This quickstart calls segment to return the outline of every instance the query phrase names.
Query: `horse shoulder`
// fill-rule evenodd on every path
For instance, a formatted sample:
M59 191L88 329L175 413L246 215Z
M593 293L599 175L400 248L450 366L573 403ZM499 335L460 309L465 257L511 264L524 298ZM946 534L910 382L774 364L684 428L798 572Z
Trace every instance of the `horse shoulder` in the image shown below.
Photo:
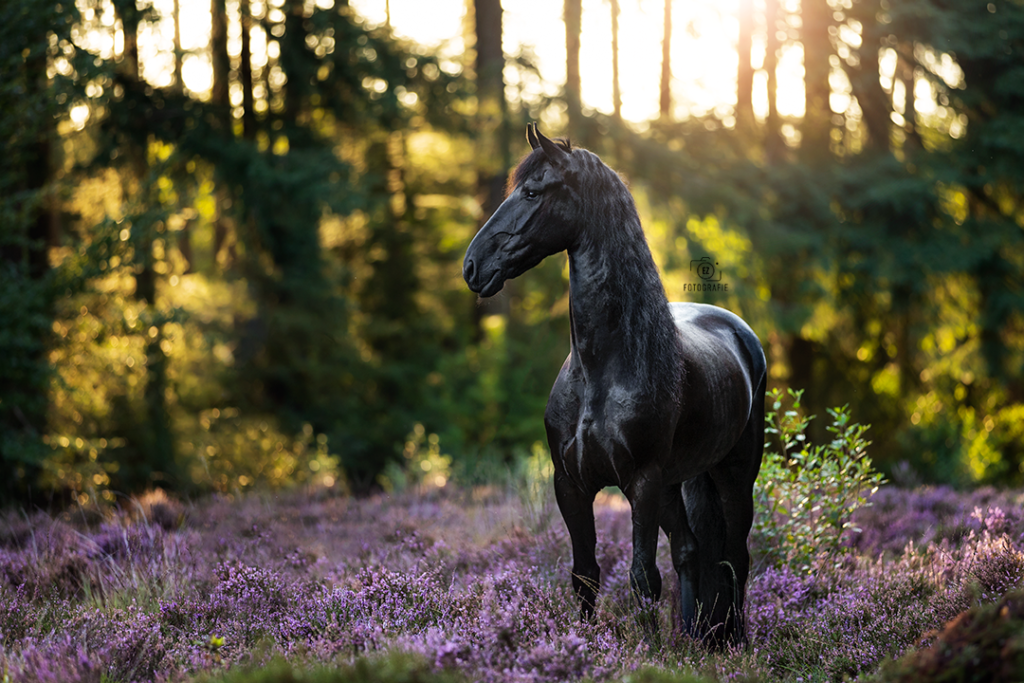
M579 375L579 370L572 364L572 355L570 352L556 378L549 396L544 416L544 421L548 434L553 456L564 449L573 434L580 410L581 399L580 390L582 379Z

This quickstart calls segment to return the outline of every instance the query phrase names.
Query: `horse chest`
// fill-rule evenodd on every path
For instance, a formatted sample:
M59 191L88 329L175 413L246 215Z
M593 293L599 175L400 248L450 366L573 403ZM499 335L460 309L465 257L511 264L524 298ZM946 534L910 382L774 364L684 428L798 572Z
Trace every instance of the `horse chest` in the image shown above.
M649 411L644 411L641 398L621 388L582 387L575 403L577 407L567 425L568 446L564 454L564 464L571 477L584 488L598 488L611 485L624 487L628 485L645 458L651 454L644 443L651 434L647 426Z

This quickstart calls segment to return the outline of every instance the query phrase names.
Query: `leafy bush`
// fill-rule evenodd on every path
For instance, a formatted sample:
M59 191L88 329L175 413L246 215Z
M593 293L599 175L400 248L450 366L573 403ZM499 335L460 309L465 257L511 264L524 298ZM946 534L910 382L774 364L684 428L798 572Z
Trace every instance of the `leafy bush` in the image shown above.
M441 451L440 438L436 433L427 434L423 424L417 423L411 433L407 435L402 454L404 459L404 463L389 462L377 477L377 482L386 491L404 491L412 487L421 492L444 487L452 475L452 457Z
M883 475L874 469L865 448L871 444L863 438L869 426L853 422L846 406L827 410L833 421L827 429L834 435L828 444L811 446L807 441L806 428L814 416L802 416L799 410L802 391L787 390L792 406L784 411L785 396L779 388L768 393L772 405L766 416L766 433L778 450L766 449L755 487L755 500L758 510L752 531L753 540L769 564L809 571L820 562L837 561L843 554L844 533L860 531L852 523L853 514L860 508L869 505L868 499L884 481Z
M310 485L327 490L346 492L348 487L344 472L340 466L340 457L330 451L326 434L315 434L312 425L306 423L299 434L291 435L287 433L273 415L246 414L234 407L201 411L196 420L184 420L182 426L187 428L188 440L181 445L182 466L195 489L216 491L223 493L259 486L274 490L297 484Z

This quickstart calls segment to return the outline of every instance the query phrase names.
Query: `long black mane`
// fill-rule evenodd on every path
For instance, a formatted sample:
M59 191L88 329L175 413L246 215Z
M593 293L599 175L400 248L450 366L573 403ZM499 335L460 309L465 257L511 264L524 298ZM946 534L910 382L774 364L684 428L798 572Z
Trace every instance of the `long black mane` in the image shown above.
M615 318L622 322L614 332L621 339L624 351L636 377L661 393L674 393L669 385L676 385L682 370L677 337L670 313L666 294L642 227L634 199L621 177L594 154L582 148L572 148L568 140L558 139L557 144L572 155L566 181L577 197L571 204L575 212L565 218L580 226L579 247L599 246L601 253L609 260L606 304L616 311ZM511 176L510 191L539 171L549 160L542 148L538 148L523 158Z

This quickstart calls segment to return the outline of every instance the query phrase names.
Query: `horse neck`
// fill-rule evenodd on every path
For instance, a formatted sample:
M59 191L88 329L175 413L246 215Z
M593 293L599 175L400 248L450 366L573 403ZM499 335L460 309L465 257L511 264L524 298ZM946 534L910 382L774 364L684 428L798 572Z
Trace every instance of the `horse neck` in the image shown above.
M643 382L656 381L659 375L672 374L670 369L678 365L678 342L664 290L634 209L630 207L619 213L619 224L604 226L603 230L588 229L588 237L569 250L571 335L572 353L582 365L585 375L603 372L624 373Z

